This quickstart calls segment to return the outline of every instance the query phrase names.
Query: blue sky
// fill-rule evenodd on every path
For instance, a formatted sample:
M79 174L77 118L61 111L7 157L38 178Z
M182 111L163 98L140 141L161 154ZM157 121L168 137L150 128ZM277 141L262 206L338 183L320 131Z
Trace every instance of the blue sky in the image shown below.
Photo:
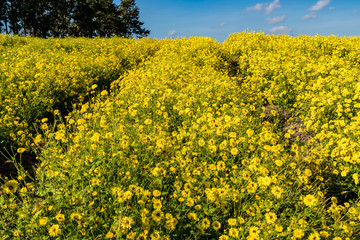
M271 0L267 1L257 0L168 0L136 0L136 4L140 10L140 20L144 22L144 27L152 31L149 37L154 38L171 38L197 36L206 36L211 37L220 42L225 41L229 34L236 32L249 31L264 32L270 34L285 34L293 36L304 35L315 35L360 36L360 0Z

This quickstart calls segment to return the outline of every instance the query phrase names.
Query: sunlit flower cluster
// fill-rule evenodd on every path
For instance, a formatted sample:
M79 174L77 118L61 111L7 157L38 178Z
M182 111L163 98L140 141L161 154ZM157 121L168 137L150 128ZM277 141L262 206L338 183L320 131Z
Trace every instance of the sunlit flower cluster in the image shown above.
M25 40L18 53L37 42L38 51L50 57L17 55L18 61L29 63L39 57L46 61L43 79L61 89L61 97L55 94L53 102L62 102L64 95L72 96L74 90L68 79L77 79L84 91L77 91L71 106L73 110L65 116L56 111L52 121L36 115L38 135L31 138L40 161L34 181L29 183L23 179L6 179L1 188L0 203L0 235L8 239L49 239L54 236L63 239L318 239L360 239L359 169L360 155L359 135L360 127L360 86L358 82L360 57L358 38L273 36L246 32L231 35L222 45L210 38L169 39L155 40L93 39L47 40L49 44L65 46L51 51L34 40ZM88 101L78 101L80 97L92 91ZM108 81L109 88L98 88L102 81ZM38 93L49 94L47 86ZM125 58L133 67L124 67ZM18 84L32 78L27 75ZM56 104L47 107L54 112ZM56 59L56 65L46 66ZM73 47L65 54L66 47ZM103 77L107 73L114 77Z

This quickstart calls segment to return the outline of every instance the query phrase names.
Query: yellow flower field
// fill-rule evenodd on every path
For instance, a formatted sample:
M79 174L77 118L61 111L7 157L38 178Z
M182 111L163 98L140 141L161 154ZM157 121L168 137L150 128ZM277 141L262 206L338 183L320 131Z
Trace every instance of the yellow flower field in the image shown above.
M2 36L0 107L0 138L4 147L16 148L17 152L12 161L28 151L34 151L40 161L34 179L18 164L18 179L4 177L0 190L0 235L5 239L274 239L360 239L360 190L359 183L360 161L360 74L360 38L271 36L260 33L241 33L231 34L222 45L211 38L193 37L186 39L68 39L40 39Z

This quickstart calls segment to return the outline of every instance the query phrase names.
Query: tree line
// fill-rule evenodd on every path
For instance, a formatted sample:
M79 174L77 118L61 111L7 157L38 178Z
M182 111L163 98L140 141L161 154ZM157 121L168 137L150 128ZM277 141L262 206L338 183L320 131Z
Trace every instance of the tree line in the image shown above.
M147 36L151 31L142 28L143 23L139 19L139 9L136 5L134 0L121 0L120 6L116 4L111 0L7 0L0 0L0 27L2 33L23 35L27 36L47 38L48 37L58 37L62 38L71 36L76 37L103 37L122 36L126 37L135 36Z

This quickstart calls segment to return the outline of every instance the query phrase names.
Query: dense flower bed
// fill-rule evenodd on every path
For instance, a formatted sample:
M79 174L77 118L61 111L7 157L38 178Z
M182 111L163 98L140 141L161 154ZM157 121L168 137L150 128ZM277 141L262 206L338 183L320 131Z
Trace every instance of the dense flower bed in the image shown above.
M51 50L64 63L42 71L49 75L48 85L57 83L62 94L53 96L53 102L62 102L64 95L72 97L72 91L76 92L76 98L70 98L73 110L66 116L52 104L42 110L55 113L53 122L37 114L29 104L17 106L39 122L38 131L23 148L32 146L40 161L34 181L29 181L25 171L20 169L18 179L4 179L0 197L0 235L7 239L14 237L21 239L105 239L352 239L360 239L359 166L360 161L359 142L359 80L359 38L270 36L259 33L240 33L231 35L222 45L209 38L194 37L187 39L160 40L86 39L52 40L14 39L27 44L14 43L19 52L26 52L28 47L38 41L38 49L47 49L46 44L60 44L81 48L65 54L64 49ZM77 85L65 77L74 72L86 80L80 81L84 90L75 90ZM17 62L39 65L31 56L16 55ZM98 90L99 79L105 79L110 88ZM95 91L89 101L78 101L91 91ZM19 87L31 77L16 80ZM124 67L121 58L131 62L130 67ZM50 96L46 88L38 93ZM39 59L59 59L38 55ZM69 67L75 62L79 69ZM100 77L109 73L112 77ZM80 47L79 41L87 47Z

